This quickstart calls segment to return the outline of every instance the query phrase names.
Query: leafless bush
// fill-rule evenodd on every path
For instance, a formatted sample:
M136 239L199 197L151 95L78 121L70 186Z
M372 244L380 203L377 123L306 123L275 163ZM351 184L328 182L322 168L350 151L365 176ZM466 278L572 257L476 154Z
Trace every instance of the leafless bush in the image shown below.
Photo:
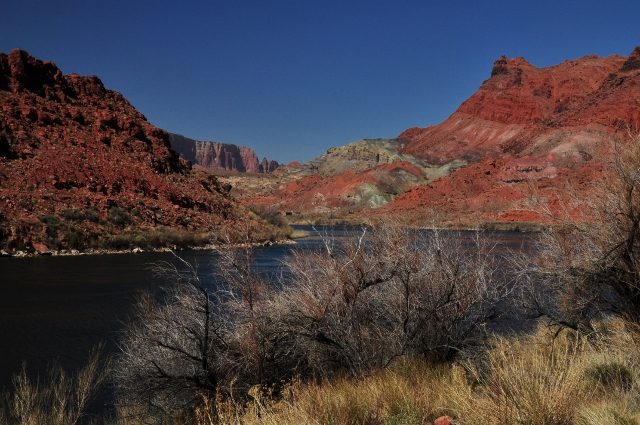
M222 315L217 314L220 306L210 299L210 295L198 277L196 268L186 263L187 271L183 272L174 265L167 263L158 266L157 272L173 280L174 284L168 287L163 301L157 301L149 294L142 296L136 306L136 321L128 325L121 340L121 354L116 364L114 375L120 405L151 419L181 413L184 408L197 402L198 393L214 397L223 373L218 360L225 348L225 325Z
M141 416L152 422L188 414L204 400L214 399L221 394L229 394L234 390L246 391L251 385L274 379L273 370L267 362L272 359L268 328L264 327L263 309L266 293L266 283L253 268L254 249L249 232L234 232L233 236L227 234L227 247L221 250L217 258L220 279L216 282L203 282L198 275L197 267L179 259L179 265L168 263L157 264L153 270L158 276L170 281L159 301L147 293L141 297L136 307L134 321L128 325L122 337L121 350L114 375L119 403L123 409Z
M493 278L494 270L490 246L484 246L479 235L472 240L466 240L457 232L424 232L387 226L364 230L360 237L348 241L338 248L314 252L296 252L287 264L293 276L292 282L283 289L272 306L271 315L281 322L279 327L293 345L288 352L298 357L299 364L308 366L315 374L325 375L345 369L356 375L387 366L395 357L417 353L431 359L450 359L460 350L479 342L484 336L484 324L498 315L497 303L507 295L506 286Z
M250 234L240 232L228 237L228 247L220 251L216 258L221 280L215 288L200 281L195 267L184 263L185 272L170 264L161 265L159 272L173 281L162 301L156 302L150 297L143 297L137 307L135 321L128 326L121 343L122 353L117 364L115 378L121 402L129 403L151 420L196 411L201 401L238 393L249 394L252 385L269 386L276 391L283 381L296 377L327 376L341 372L361 375L386 366L396 357L419 354L429 359L450 359L459 351L481 342L484 337L484 324L498 315L497 303L508 294L505 285L494 278L495 268L491 247L477 234L471 239L456 232L418 231L385 226L365 229L356 237L339 244L328 241L322 251L296 251L284 264L290 277L283 282L270 282L256 271Z
M621 316L636 322L640 321L640 140L617 143L611 166L612 172L593 185L590 193L579 193L575 190L571 191L573 201L554 211L542 201L543 211L555 219L555 226L541 235L538 242L539 254L536 264L522 265L523 277L526 282L525 305L538 315L548 318L553 323L585 331L592 331L594 319L611 314Z

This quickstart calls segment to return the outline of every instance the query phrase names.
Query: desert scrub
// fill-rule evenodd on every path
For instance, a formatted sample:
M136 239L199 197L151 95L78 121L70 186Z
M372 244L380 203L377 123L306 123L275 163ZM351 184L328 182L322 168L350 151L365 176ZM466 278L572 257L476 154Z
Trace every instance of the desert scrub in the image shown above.
M108 213L107 220L113 224L117 226L123 227L132 222L131 218L128 212L122 208L116 207L111 207Z
M116 364L116 381L119 397L130 408L147 412L146 420L161 423L170 418L178 418L200 407L203 396L210 400L221 394L225 397L254 398L253 388L270 388L277 397L290 380L314 381L323 378L326 387L339 386L334 391L345 396L344 400L324 405L327 412L335 417L345 414L357 423L370 423L383 415L399 422L431 414L418 395L408 396L418 384L405 380L395 384L391 374L376 382L381 394L371 392L372 402L361 389L347 390L359 378L375 378L380 371L393 371L398 359L419 358L436 363L452 361L461 350L480 350L486 338L485 324L498 316L497 303L505 300L508 291L496 277L491 245L476 238L463 240L458 233L421 232L388 226L366 229L339 244L326 239L325 244L310 251L295 251L284 263L289 275L286 285L274 285L256 270L254 262L256 251L248 232L228 234L216 258L219 272L215 286L202 282L194 267L184 262L185 271L165 263L158 268L159 276L167 278L166 294L158 300L144 298L139 302L135 319L123 334L120 346L123 351ZM428 387L420 385L419 394L429 394Z
M203 420L212 417L212 412L217 411L220 424L271 424L275 425L324 424L342 425L353 424L369 424L404 425L425 423L450 412L442 407L447 403L442 388L449 386L450 365L433 366L418 358L399 360L389 367L366 377L356 378L344 376L315 383L305 383L298 379L291 380L278 394L267 388L256 386L249 391L249 400L222 398L208 399L196 410L201 421L197 424L214 423Z
M465 425L640 425L640 393L638 386L638 364L640 353L636 344L638 334L631 325L621 320L599 324L601 332L595 340L573 332L564 332L558 336L543 327L532 335L523 335L514 339L495 339L484 363L473 364L463 361L435 365L418 358L400 360L387 368L360 378L339 377L316 383L293 382L282 397L270 397L263 393L245 404L225 404L227 413L233 411L223 423L282 424L310 423L343 425L350 424L422 424L445 414L452 416L456 424ZM604 376L609 377L612 368L615 374L625 376L625 390L608 384L594 392L593 373L594 365L602 364L604 358L615 366L605 366ZM613 382L599 373L598 378Z

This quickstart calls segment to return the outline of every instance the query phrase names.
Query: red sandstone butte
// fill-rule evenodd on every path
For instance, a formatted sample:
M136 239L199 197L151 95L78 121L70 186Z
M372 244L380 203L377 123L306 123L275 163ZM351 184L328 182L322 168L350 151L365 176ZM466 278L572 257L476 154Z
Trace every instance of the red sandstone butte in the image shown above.
M490 78L444 122L436 126L410 129L398 136L409 143L401 152L414 155L435 164L445 164L454 160L464 160L468 165L425 186L411 189L381 210L380 214L419 215L428 209L468 222L489 221L499 222L544 221L543 217L529 211L522 205L534 186L545 196L560 203L563 189L570 185L580 190L583 196L589 196L591 185L611 172L612 152L617 142L635 136L640 126L640 48L636 47L629 57L615 55L603 58L592 55L546 68L537 68L522 58L508 59L503 57L495 62Z
M397 137L405 142L399 153L413 157L412 163L426 164L427 175L440 176L424 184L405 184L404 192L382 207L359 211L358 214L397 217L421 225L433 212L452 224L473 225L486 222L544 222L548 219L533 211L526 201L536 189L555 208L561 208L564 187L573 187L583 196L590 196L592 185L611 173L612 153L617 143L636 136L640 129L640 47L636 47L629 57L614 55L603 58L593 55L540 69L521 58L500 58L495 62L488 79L443 123L425 128L410 128ZM380 194L390 186L376 179L385 170L378 166L364 172L347 172L326 177L310 175L288 184L276 191L247 199L242 202L272 205L281 210L316 213L354 208L353 200L358 188L374 185ZM416 173L403 174L412 180ZM430 173L428 169L445 171Z

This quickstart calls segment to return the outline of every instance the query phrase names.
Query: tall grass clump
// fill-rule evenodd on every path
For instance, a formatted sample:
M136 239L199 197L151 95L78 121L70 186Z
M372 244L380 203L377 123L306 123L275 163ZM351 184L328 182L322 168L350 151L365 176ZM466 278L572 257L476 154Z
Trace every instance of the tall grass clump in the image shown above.
M538 334L537 337L521 340L501 340L489 352L484 371L482 367L473 368L468 379L473 380L466 385L478 385L479 390L470 395L453 397L453 402L460 410L460 415L466 417L469 422L502 425L573 425L577 416L577 409L588 394L588 387L583 377L586 358L583 353L585 341L576 335L565 335L552 342Z
M59 364L54 364L50 369L46 380L32 379L28 377L26 365L23 365L21 372L13 377L13 391L5 393L2 398L0 406L0 424L5 425L72 425L79 424L86 416L86 410L100 386L109 374L109 361L100 360L100 349L94 349L87 364L75 374L67 374Z

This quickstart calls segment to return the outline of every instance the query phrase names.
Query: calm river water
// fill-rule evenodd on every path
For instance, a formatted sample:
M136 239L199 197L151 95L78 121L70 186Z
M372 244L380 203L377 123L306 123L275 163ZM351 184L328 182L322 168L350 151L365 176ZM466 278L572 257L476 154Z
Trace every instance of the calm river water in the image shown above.
M75 370L86 362L90 349L101 342L106 343L106 352L117 353L116 339L123 323L130 315L133 302L141 291L155 288L162 283L156 281L148 269L149 265L161 261L177 261L171 253L140 253L65 257L49 257L0 259L0 389L10 387L12 374L18 373L25 360L31 374L45 375L47 365L57 358L66 370ZM312 235L293 246L276 246L260 248L257 258L257 267L268 273L278 273L282 259L293 249L308 249L321 246L321 238ZM186 260L199 265L199 274L204 277L213 275L216 267L215 256L211 251L180 251L179 255ZM498 234L501 246L517 250L531 241L531 234L502 232ZM335 227L327 231L339 239L355 229ZM297 226L303 230L312 231L309 227Z

